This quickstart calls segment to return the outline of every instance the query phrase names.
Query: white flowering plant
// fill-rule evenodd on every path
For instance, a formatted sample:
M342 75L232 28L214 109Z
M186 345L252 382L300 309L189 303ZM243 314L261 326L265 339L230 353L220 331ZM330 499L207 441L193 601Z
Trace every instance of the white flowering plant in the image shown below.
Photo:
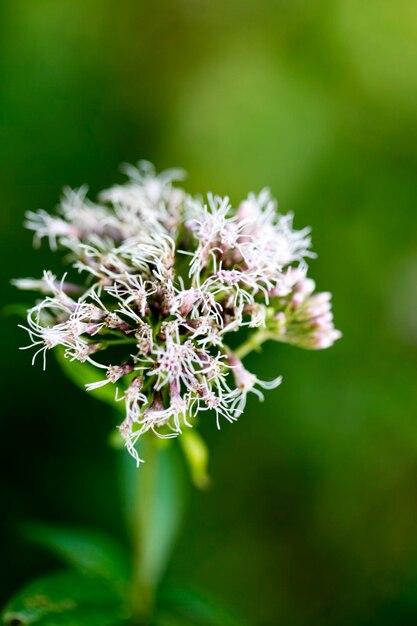
M271 339L313 349L329 347L341 334L333 328L329 293L314 294L315 284L307 275L306 258L312 257L309 229L293 230L293 215L280 215L268 190L249 195L235 210L227 198L209 195L207 201L192 197L172 184L184 175L178 170L170 170L157 175L150 163L140 162L138 168L127 167L128 184L113 187L101 193L99 204L88 201L85 188L66 191L56 217L42 211L28 213L26 226L34 232L37 245L46 237L52 250L61 249L68 251L66 260L82 279L70 283L66 274L61 280L47 270L40 280L25 279L14 281L19 288L39 290L45 297L29 310L26 325L36 357L43 354L44 368L47 351L58 346L64 347L66 359L89 363L102 370L103 380L87 385L88 391L107 384L114 385L117 398L125 402L126 416L119 428L128 449L139 464L140 457L135 444L143 433L150 431L159 437L174 437L192 425L194 417L208 411L214 414L219 428L222 420L235 421L244 410L247 394L253 392L262 398L261 388L270 389L280 384L281 376L264 383L246 369L241 360L250 350ZM232 348L234 335L244 329L247 339L242 345ZM123 354L113 349L124 346Z
M263 399L263 391L279 386L282 377L274 372L270 381L261 380L244 366L243 359L269 339L311 349L329 348L341 335L334 327L329 293L315 293L315 282L307 276L307 259L312 258L310 229L294 230L292 214L280 214L268 188L249 196L234 208L228 198L208 194L206 199L189 195L176 184L184 177L182 170L170 170L157 174L150 163L141 161L137 167L125 166L128 181L100 193L98 203L87 199L87 189L66 190L55 216L42 210L27 213L26 226L33 231L36 246L45 238L53 251L62 250L68 270L61 278L46 270L40 279L25 278L14 281L19 288L38 291L43 296L28 312L25 328L31 341L25 348L34 348L33 363L39 356L45 368L47 351L58 348L67 372L85 370L88 391L95 392L113 387L112 396L119 407L123 406L123 418L117 429L137 465L154 460L155 441L182 436L184 449L198 483L198 464L205 464L207 454L199 437L188 437L189 430L203 414L212 415L219 429L223 421L235 422L244 410L249 392ZM150 613L151 599L158 577L146 584L142 557L135 586L136 596L145 596L145 601L133 600L143 621ZM147 467L137 470L139 474L152 471Z

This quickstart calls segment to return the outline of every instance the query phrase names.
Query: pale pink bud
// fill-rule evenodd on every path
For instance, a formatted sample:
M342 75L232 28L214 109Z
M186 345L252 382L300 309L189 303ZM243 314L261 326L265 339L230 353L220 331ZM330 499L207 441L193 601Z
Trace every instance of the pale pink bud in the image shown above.
M109 380L114 383L116 382L125 375L129 374L133 371L134 367L132 363L127 363L121 366L114 366L110 365L107 370L106 375Z

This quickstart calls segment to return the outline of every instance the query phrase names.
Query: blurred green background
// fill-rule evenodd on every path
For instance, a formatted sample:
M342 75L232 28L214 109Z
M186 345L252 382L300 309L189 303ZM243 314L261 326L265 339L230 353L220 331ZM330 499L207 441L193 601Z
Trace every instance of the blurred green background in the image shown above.
M7 284L12 277L39 275L43 269L59 267L46 248L33 252L30 234L22 228L24 211L55 206L63 185L89 184L92 193L122 179L117 169L120 162L149 158L159 169L177 165L188 169L188 190L229 193L234 201L268 184L279 200L282 211L294 210L297 227L311 225L318 259L310 264L319 289L333 291L336 322L345 337L330 351L313 353L271 344L248 360L262 378L284 374L284 385L267 395L264 405L252 400L238 424L216 431L214 420L202 420L202 430L210 445L213 488L207 493L195 492L168 576L209 591L259 626L325 626L417 623L417 413L416 409L417 285L417 3L413 0L257 0L118 0L3 0L0 4L0 150L2 304L30 299ZM68 383L51 357L46 375L16 348L27 340L13 318L3 315L1 453L1 603L27 578L47 570L52 562L19 539L16 529L24 519L93 526L122 537L121 500L117 476L118 456L106 444L114 420L111 411Z

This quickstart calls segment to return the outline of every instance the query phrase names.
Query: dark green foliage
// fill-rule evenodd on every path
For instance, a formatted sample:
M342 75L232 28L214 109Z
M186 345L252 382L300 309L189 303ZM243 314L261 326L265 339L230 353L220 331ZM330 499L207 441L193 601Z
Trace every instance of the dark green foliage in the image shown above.
M126 585L131 575L131 567L128 552L108 536L97 532L32 524L24 527L23 536L33 543L38 544L55 554L60 560L83 574L101 578L110 581L114 587Z
M24 626L28 625L51 626L115 626L126 624L119 598L112 587L101 579L90 577L74 572L60 572L31 582L17 594L4 610L2 617L2 623L6 626Z

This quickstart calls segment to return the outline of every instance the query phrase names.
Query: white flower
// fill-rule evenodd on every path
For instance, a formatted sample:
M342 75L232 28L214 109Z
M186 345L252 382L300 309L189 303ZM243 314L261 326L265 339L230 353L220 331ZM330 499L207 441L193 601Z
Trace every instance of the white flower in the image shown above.
M119 427L127 448L137 462L141 460L134 445L148 430L160 437L173 437L192 425L192 418L198 414L213 413L219 428L223 419L234 422L245 408L248 392L263 400L262 389L272 389L280 384L281 376L266 383L246 369L231 347L238 344L238 332L243 329L247 342L236 351L243 355L267 337L313 349L328 347L341 335L334 329L329 294L314 294L315 284L307 275L306 258L312 257L309 229L293 230L293 214L279 215L275 201L266 188L259 195L251 194L235 209L228 198L208 194L207 203L188 195L173 183L183 177L182 171L172 169L157 175L150 163L140 161L137 167L124 166L129 178L127 184L115 186L101 193L97 204L88 200L86 186L76 190L66 189L56 216L42 210L28 213L26 225L33 231L36 245L45 237L52 249L62 248L67 251L66 260L79 275L79 281L69 281L65 274L60 282L52 272L45 272L40 280L24 279L14 281L19 288L39 291L44 297L28 311L26 330L37 355L42 354L45 368L47 351L61 345L68 359L91 363L103 372L103 379L87 385L88 391L114 384L117 399L125 404L126 418Z
M33 230L35 232L34 241L35 245L39 246L43 237L47 237L52 250L56 250L59 238L66 236L72 238L78 239L81 234L77 227L59 217L50 216L46 211L40 210L37 212L27 212L25 225L29 230Z
M258 396L259 400L263 401L264 397L258 386L266 390L273 389L280 385L282 381L282 377L280 376L270 381L263 381L257 378L257 376L246 369L243 364L234 354L230 354L228 359L235 381L236 387L239 393L237 394L233 407L238 413L242 413L246 405L247 398L247 394L251 392Z
M282 215L277 213L276 206L276 201L271 198L269 190L265 188L259 195L249 194L248 199L243 202L238 209L237 216L245 226L244 233L248 241L248 248L246 252L249 262L257 264L262 259L265 266L269 265L272 272L295 261L299 261L305 257L315 257L310 250L311 242L309 235L311 229L307 228L297 232L293 228L293 214ZM259 253L263 254L260 260Z

